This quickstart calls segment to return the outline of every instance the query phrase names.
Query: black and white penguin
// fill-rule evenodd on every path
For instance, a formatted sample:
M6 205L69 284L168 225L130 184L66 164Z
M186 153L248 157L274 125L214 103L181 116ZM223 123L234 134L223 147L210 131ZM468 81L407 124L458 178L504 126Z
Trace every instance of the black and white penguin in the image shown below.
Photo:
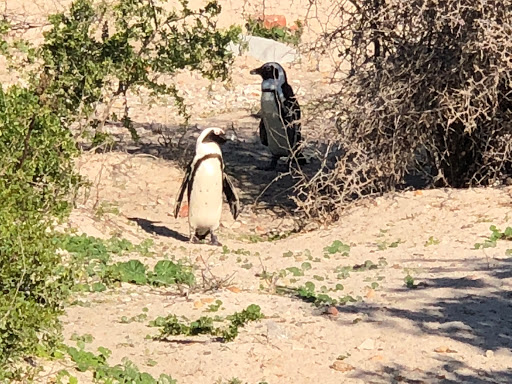
M292 88L288 83L286 74L281 65L275 62L269 62L258 68L251 70L249 74L256 75L260 75L262 78L261 88L262 92L261 99L261 118L259 126L259 132L261 143L268 147L272 155L272 159L270 165L264 169L268 170L272 170L276 168L278 161L281 157L290 157L290 162L292 159L291 155L293 154L300 164L304 164L305 160L302 154L298 153L297 148L301 141L301 112L300 107Z
M185 190L188 190L188 214L190 234L190 242L195 243L206 238L210 233L212 245L221 245L217 239L215 232L219 228L224 193L229 204L232 215L236 219L239 213L239 200L234 187L228 176L224 171L224 165L220 146L226 142L225 133L221 128L205 128L197 139L195 156L189 165L179 190L178 197L175 204L174 215L177 219Z

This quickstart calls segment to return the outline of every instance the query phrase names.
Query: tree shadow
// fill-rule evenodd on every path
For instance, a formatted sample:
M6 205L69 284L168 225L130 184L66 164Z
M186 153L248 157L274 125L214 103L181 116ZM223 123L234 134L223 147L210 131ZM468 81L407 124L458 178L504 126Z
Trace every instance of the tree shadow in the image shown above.
M446 277L422 279L426 284L416 289L402 288L387 291L393 292L396 304L355 303L350 306L336 307L341 314L365 313L368 317L368 321L379 327L397 329L401 325L395 320L404 319L413 323L419 335L428 335L444 337L479 349L483 355L489 350L498 353L510 353L512 346L512 290L506 288L504 279L510 279L512 272L512 258L502 260L492 269L478 265L473 271L488 275L479 279L471 278L454 278ZM454 354L434 358L441 362L435 373L431 372L419 377L416 373L399 366L387 366L388 372L357 372L353 374L372 383L396 382L413 383L433 382L450 384L459 383L473 383L477 384L498 383L512 383L512 370L497 371L477 370L467 365ZM403 303L425 297L430 289L429 301L422 305L421 309L405 309ZM405 329L400 332L409 333L411 329ZM445 371L446 375L438 373ZM397 380L394 375L402 379Z
M365 383L396 383L419 384L433 383L444 384L499 384L512 383L512 371L506 370L489 372L476 369L454 357L436 357L439 362L439 367L435 372L431 370L426 371L418 370L412 370L402 365L398 364L384 365L378 372L365 370L360 370L349 376L353 378L363 379Z
M141 218L132 218L127 219L136 223L146 232L151 234L155 234L160 236L173 238L179 241L188 242L189 238L165 226L154 225L158 222L156 222Z
M279 163L276 171L267 171L260 169L270 163L271 158L269 150L260 143L257 128L259 122L248 114L243 127L237 129L229 128L233 124L232 120L219 118L208 126L220 126L226 130L227 135L236 138L225 143L222 148L225 165L225 171L231 176L238 191L241 203L246 206L252 205L257 201L259 206L252 208L269 209L279 216L283 216L292 212L297 207L292 198L296 181L291 174L284 158ZM137 155L144 154L163 159L184 170L194 155L196 140L202 130L194 126L185 129L176 125L148 124L134 122L133 125L142 139L136 143L131 139L129 132L118 123L109 123L108 126L112 129L115 142L114 150ZM312 158L301 170L307 177L311 177L321 165L319 160ZM91 149L87 145L83 145L84 149Z

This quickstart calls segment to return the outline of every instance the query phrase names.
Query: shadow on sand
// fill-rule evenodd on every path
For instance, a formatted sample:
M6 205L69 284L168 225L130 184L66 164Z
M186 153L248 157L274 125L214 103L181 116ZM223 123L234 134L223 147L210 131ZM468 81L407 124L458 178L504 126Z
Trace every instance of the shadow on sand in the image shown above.
M141 218L134 218L128 218L128 220L134 222L145 231L150 234L154 234L165 237L173 238L180 241L188 242L188 237L183 235L178 232L168 228L169 227L163 226L155 225L156 222Z

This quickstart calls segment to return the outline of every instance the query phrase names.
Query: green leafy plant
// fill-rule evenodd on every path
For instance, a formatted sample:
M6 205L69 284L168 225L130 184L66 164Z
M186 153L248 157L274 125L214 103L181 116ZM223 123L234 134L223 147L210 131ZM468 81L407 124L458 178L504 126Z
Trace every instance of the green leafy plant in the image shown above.
M61 257L52 241L55 224L65 219L70 211L72 194L80 180L73 169L73 158L77 153L69 131L63 127L58 117L44 104L33 90L13 86L5 90L0 85L0 195L0 301L0 380L12 380L12 371L7 371L7 363L14 361L21 356L29 356L43 353L51 354L56 350L60 337L58 316L62 313L62 302L67 297L71 283L70 273L61 267Z
M303 32L303 26L301 21L295 21L293 30L285 26L274 26L267 28L265 25L263 20L258 18L254 19L249 17L245 26L249 34L282 42L291 44L296 46L300 43Z
M407 288L412 289L417 288L417 286L413 277L409 274L407 274L404 279L405 284Z
M424 245L425 247L434 245L438 245L440 242L439 240L432 236L431 235L427 241L426 241Z
M345 279L349 277L352 270L352 266L339 266L335 268L334 272L337 273L337 278L340 279Z
M399 244L403 242L399 239L390 243L387 241L386 240L377 242L377 246L380 251L384 250L388 248L394 248L398 247Z
M147 315L146 313L142 313L131 317L123 316L121 317L120 322L121 323L126 324L134 322L138 322L141 323L147 319Z
M97 355L91 352L85 351L82 346L78 348L72 347L68 347L68 353L71 359L76 365L76 369L81 372L92 371L95 383L104 384L120 383L143 384L176 384L176 381L170 376L165 374L161 374L158 379L145 372L140 372L136 365L128 359L124 358L121 365L111 366L107 363L108 358L111 354L111 350L99 346ZM61 371L60 376L73 377L66 371Z
M219 310L223 303L222 301L217 299L216 301L215 299L215 303L209 305L207 309L205 310L208 312L216 312Z
M175 263L168 260L159 260L155 266L153 272L149 274L148 279L154 285L158 286L163 285L184 284L192 287L195 283L195 277L191 268L185 266L179 263Z
M491 234L488 239L487 239L482 243L475 243L474 249L480 249L492 247L496 246L498 240L505 240L512 241L512 227L507 227L503 232L494 225L490 225Z
M159 327L161 328L158 339L164 339L170 336L184 335L185 336L194 336L202 334L208 334L214 336L219 336L224 342L228 342L234 340L238 334L239 328L244 327L248 322L260 320L264 317L259 306L252 304L240 312L236 312L232 315L226 317L229 323L226 327L217 327L213 326L214 318L203 316L196 320L187 324L180 321L177 316L172 314L165 317L160 317L150 322L150 326Z
M331 245L324 248L324 252L325 252L332 255L333 254L341 253L343 257L344 256L348 256L350 251L350 246L346 244L345 244L339 240L335 240Z
M300 299L311 303L316 306L331 305L343 305L349 302L356 302L356 299L349 295L336 299L333 298L325 293L320 293L316 292L316 288L314 283L310 282L306 282L304 286L294 289L296 297L300 298ZM336 286L336 287L333 291L344 289L341 284Z
M129 90L137 92L143 86L155 95L168 94L174 98L181 112L185 115L185 107L175 85L158 81L162 74L171 75L182 69L192 69L211 79L227 77L232 54L227 47L229 43L238 39L241 29L235 26L222 31L216 27L216 19L222 9L216 1L210 1L200 10L190 10L186 1L180 1L180 8L169 11L151 1L134 1L122 0L112 6L102 3L95 5L90 0L76 0L71 6L69 14L60 13L50 16L51 29L45 33L45 42L38 53L44 62L42 78L48 79L49 83L44 95L57 111L66 116L91 116L97 102L108 102L105 114L110 115L110 107L117 98L124 97ZM131 132L134 139L138 137L126 107L125 113L119 120ZM91 126L100 129L104 121L92 119ZM97 38L96 31L101 31L101 38Z

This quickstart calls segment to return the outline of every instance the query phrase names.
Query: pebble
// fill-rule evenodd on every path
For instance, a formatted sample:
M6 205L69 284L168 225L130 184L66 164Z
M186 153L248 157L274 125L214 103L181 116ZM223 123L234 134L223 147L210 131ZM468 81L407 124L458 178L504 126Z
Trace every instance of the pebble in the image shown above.
M270 340L279 340L286 339L288 338L288 334L285 328L284 328L273 321L270 321L266 323L267 329L267 338Z
M375 342L374 340L369 338L370 339L366 339L358 348L358 349L363 350L373 350L375 347Z

